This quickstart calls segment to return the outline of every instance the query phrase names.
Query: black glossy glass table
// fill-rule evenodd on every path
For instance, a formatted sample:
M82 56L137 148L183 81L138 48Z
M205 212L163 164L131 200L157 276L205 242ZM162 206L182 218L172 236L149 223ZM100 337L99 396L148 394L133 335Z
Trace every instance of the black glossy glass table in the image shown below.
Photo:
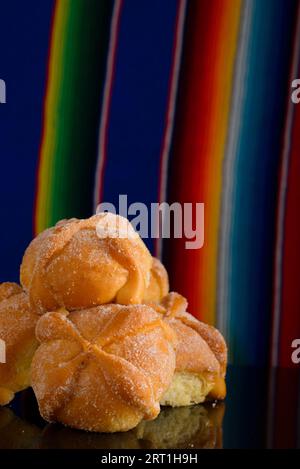
M57 424L48 424L39 415L37 404L33 392L29 389L18 394L11 405L0 409L0 449L28 448L35 449L126 449L223 448L300 448L300 369L285 369L267 370L262 368L244 367L229 367L227 378L227 397L225 402L211 403L176 409L164 408L156 420L142 423L134 429L126 433L108 434L91 433L70 429Z

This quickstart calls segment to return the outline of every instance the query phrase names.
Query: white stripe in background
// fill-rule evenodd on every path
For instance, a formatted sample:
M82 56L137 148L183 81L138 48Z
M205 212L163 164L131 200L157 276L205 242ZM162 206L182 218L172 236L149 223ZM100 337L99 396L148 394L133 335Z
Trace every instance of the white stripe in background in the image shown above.
M245 95L245 88L247 67L249 48L249 41L254 7L252 2L248 1L244 1L242 8L240 30L238 40L238 47L235 66L231 103L231 109L225 153L223 164L223 184L220 231L219 236L220 238L218 260L219 266L217 296L217 326L224 335L226 340L230 343L230 327L231 313L229 305L230 303L230 284L231 276L230 267L231 253L230 246L233 215L234 197L235 199L234 186L235 168L238 156L238 151L241 121L241 117Z
M176 103L179 77L183 44L184 28L186 13L187 0L180 0L175 39L175 45L173 60L173 65L171 73L171 79L166 124L163 141L161 157L159 197L159 203L166 201L168 166L171 144L174 126ZM156 245L156 253L157 257L161 258L162 254L163 240L158 237Z
M114 74L119 26L123 0L115 0L111 23L110 36L107 61L106 76L104 86L103 101L100 126L98 148L98 159L96 168L95 179L94 202L94 213L96 213L97 206L100 202L104 173L103 175L106 157L107 145L107 130L111 100Z

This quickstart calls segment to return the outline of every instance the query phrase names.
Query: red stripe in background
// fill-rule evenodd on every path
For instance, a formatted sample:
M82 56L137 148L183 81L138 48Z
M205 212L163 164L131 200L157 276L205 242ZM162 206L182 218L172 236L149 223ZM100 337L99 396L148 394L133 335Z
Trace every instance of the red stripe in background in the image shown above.
M292 135L289 175L288 176L286 202L285 225L285 232L283 250L282 283L281 310L281 320L279 350L279 366L298 366L292 363L291 358L292 349L291 344L295 338L300 338L300 219L299 215L300 199L300 141L299 137L300 133L300 105L295 105L294 124Z
M291 137L291 147L287 183L285 207L283 250L282 256L281 289L281 296L278 353L277 364L280 368L269 372L276 373L274 383L271 379L271 423L269 427L269 446L276 448L293 448L297 443L297 433L299 429L298 415L300 402L299 389L299 364L293 364L291 357L292 352L291 343L296 338L300 338L300 277L299 273L300 265L300 221L299 217L300 195L300 186L299 182L300 172L300 104L294 106L294 119Z
M298 411L297 413L299 398L299 372L297 369L287 368L280 368L273 371L276 373L276 398L274 404L275 413L273 427L274 431L273 435L273 439L271 447L276 449L285 448L295 448L297 444L298 422Z
M291 339L289 330L295 327L290 323L295 314L294 306L298 303L299 309L299 298L290 298L292 304L288 308L289 296L289 288L295 289L290 282L289 278L294 268L291 263L291 257L289 251L290 241L287 227L290 223L291 209L294 204L291 200L291 195L293 200L295 192L290 186L290 178L296 175L292 172L296 170L293 161L298 153L297 138L299 123L299 111L290 98L291 87L287 91L287 102L286 125L284 135L281 168L279 176L279 195L277 215L276 244L274 279L274 294L272 336L270 355L268 411L267 444L269 448L284 448L296 446L297 440L297 434L300 430L298 421L299 407L299 388L300 384L298 370L291 367L291 349L289 341ZM290 73L290 84L298 73L300 57L300 47L299 43L300 33L300 6L299 4L294 37L293 56ZM289 368L278 368L278 364L290 367ZM291 266L292 271L288 272Z
M176 112L179 122L175 129L171 173L170 202L190 203L205 202L206 189L205 185L208 161L211 114L213 113L212 98L214 91L214 69L215 59L219 45L220 24L225 2L193 2L188 5L185 41L183 54L182 73L178 96L178 106ZM205 246L199 250L185 250L185 240L186 239L171 239L167 248L168 270L170 274L171 288L182 293L189 301L189 312L202 319L200 308L201 302L201 280L205 273L201 271L201 263Z
M287 91L287 108L285 120L285 126L283 142L281 166L279 176L279 189L277 213L276 240L274 277L273 298L272 332L270 352L270 366L277 366L279 363L279 348L282 307L281 303L282 297L282 287L284 250L285 228L287 200L288 179L290 170L291 150L293 147L294 134L293 132L295 120L295 112L297 108L290 98L291 89L290 84L298 73L300 61L300 5L298 5L298 11L296 16L295 29L293 43L293 56L289 76L289 85Z

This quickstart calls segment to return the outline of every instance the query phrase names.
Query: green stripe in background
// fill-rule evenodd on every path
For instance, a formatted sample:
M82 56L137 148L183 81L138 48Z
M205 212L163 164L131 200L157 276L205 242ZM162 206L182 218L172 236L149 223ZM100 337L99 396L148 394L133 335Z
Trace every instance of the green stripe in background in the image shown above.
M64 218L76 217L80 218L88 216L92 213L93 205L94 174L96 162L100 114L108 48L110 23L113 5L112 0L62 0L57 2L53 26L51 48L59 52L52 55L50 50L49 77L47 92L50 96L46 99L45 110L44 135L41 148L36 211L36 230L40 231ZM63 30L55 35L55 28Z

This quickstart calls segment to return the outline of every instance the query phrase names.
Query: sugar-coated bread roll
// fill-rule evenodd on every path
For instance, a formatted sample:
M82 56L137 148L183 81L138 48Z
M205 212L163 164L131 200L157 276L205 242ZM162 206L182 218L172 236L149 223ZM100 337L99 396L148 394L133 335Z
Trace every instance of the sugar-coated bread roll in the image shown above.
M161 301L169 292L169 281L168 274L165 268L162 263L158 259L153 257L152 265L150 273L150 281L148 286L146 290L143 302L146 303L154 302L157 303Z
M0 363L0 405L5 405L13 399L15 393L24 389L30 385L29 376L31 360L34 353L38 345L35 335L35 327L39 317L29 304L28 296L25 294L20 286L14 283L2 283L0 286L0 338L5 344L5 355L4 359L5 363Z
M153 303L153 307L162 314L165 320L173 329L177 335L178 342L176 350L176 369L172 383L170 387L161 400L161 405L180 406L200 403L208 399L224 399L226 394L225 378L227 359L227 347L224 339L218 330L213 327L199 321L194 317L186 312L187 304L186 300L180 295L176 293L169 293L158 306Z
M152 256L141 239L127 219L110 213L101 213L85 220L74 219L61 221L54 227L43 232L34 239L26 250L21 267L20 277L22 285L29 295L31 303L36 306L40 313L55 310L62 307L73 310L114 302L121 304L133 304L142 303L150 280L150 272L152 264Z
M68 313L64 311L47 313L40 318L36 328L36 334L40 344L33 358L31 372L31 383L37 399L42 417L49 422L59 422L71 427L90 431L109 432L126 431L134 427L143 419L154 419L160 411L159 401L171 383L175 368L175 352L176 336L166 322L150 306L144 305L125 306L113 304Z

